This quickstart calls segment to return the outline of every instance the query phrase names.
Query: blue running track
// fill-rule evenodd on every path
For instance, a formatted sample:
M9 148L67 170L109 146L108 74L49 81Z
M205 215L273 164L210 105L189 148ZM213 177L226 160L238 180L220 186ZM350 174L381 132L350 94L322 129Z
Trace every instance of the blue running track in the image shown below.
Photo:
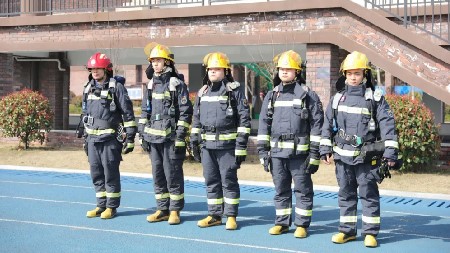
M122 202L115 219L85 218L86 211L95 207L95 194L89 174L84 171L78 172L63 170L35 170L31 168L16 170L9 166L0 165L0 252L183 252L207 253L229 252L334 252L382 252L433 253L450 252L450 198L435 199L411 197L382 196L382 230L378 238L380 246L372 249L365 248L361 235L355 241L340 245L331 243L331 235L337 232L339 217L336 192L315 191L315 206L313 210L313 220L307 239L296 239L293 234L295 227L291 227L289 233L276 236L269 235L268 230L273 224L275 213L272 200L275 191L272 187L241 184L240 214L238 218L239 229L235 231L226 231L224 225L208 228L200 228L195 224L207 214L205 187L203 182L189 179L185 180L185 191L186 205L181 214L182 224L170 226L167 222L151 223L146 222L146 216L155 211L155 203L152 180L149 175L143 176L122 176Z

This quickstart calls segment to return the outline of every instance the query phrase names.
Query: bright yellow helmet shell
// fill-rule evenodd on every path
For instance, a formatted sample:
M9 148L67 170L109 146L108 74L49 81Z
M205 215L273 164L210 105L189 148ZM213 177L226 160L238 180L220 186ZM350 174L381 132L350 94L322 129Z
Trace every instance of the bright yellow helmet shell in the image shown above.
M203 64L207 69L212 68L221 68L230 69L231 67L229 59L226 55L226 54L219 52L213 52L215 53L210 53L206 55L203 59Z
M293 50L289 50L289 51L284 52L275 56L273 60L276 65L276 68L287 68L292 69L301 70L301 66L302 62L301 56Z
M147 56L149 61L150 61L155 58L161 58L169 60L173 62L174 62L174 56L173 54L167 46L153 42L149 43L145 46L144 51Z
M369 61L366 55L357 51L353 51L352 53L348 54L344 61L342 62L340 71L344 71L354 69L370 69L369 62Z

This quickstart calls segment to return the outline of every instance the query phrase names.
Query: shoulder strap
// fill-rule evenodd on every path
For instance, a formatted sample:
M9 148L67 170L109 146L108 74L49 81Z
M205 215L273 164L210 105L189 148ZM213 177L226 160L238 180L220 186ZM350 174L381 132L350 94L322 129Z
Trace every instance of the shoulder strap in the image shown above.
M332 104L333 116L333 123L332 121L333 127L333 131L335 134L338 130L337 120L337 116L338 110L337 110L339 103L345 92L346 91L342 90L335 94L335 95L333 98Z
M115 103L116 97L116 93L115 95L116 89L116 83L117 83L115 78L110 78L108 86L109 92L111 93L112 99L111 103L110 104L110 110L111 112L115 112L117 107L116 106L116 101Z
M86 109L87 98L92 86L91 83L91 81L88 81L84 86L82 101L82 110L86 110L87 108Z

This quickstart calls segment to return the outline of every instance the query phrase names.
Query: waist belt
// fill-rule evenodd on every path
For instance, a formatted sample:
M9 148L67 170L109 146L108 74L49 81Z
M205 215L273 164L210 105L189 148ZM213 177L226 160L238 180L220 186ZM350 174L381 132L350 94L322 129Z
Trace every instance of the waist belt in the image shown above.
M335 138L334 138L336 142L350 145L354 147L360 147L364 144L368 142L372 142L376 140L375 134L371 132L366 136L364 137L360 137L356 135L347 135L343 129L339 129L339 130L336 134Z
M102 119L91 117L93 116L84 116L82 120L85 126L86 127L98 129L108 129L112 128L113 129L117 129L119 123L113 123Z
M298 135L297 135L293 133L289 133L285 134L272 134L271 137L277 139L284 141L289 140L295 140Z
M202 126L201 129L202 129L202 133L210 132L211 133L233 133L237 131L237 128L218 128L214 126Z
M170 119L175 118L169 115L157 114L154 115L153 114L150 118L150 120L155 121L159 121L165 119Z

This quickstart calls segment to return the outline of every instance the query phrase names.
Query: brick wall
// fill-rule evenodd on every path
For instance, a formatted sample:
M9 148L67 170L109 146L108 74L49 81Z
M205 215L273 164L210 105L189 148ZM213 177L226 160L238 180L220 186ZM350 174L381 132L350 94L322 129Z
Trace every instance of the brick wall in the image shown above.
M442 145L441 143L441 148L440 161L442 161L445 165L449 165L450 167L450 143L443 143Z
M12 54L5 54L1 53L0 56L0 96L2 95L6 95L14 91L13 82L14 78L13 65L13 59Z
M306 64L307 69L306 76L307 84L311 85L312 89L318 94L325 108L326 107L331 96L336 92L335 85L334 85L338 78L340 62L339 61L339 49L337 46L330 44L308 44L306 54L307 66Z
M158 41L176 40L180 43L195 38L206 36L223 36L225 41L227 35L237 35L242 36L242 41L261 36L267 35L278 39L282 37L287 40L283 43L288 43L292 40L301 43L307 41L304 36L294 37L287 37L286 32L310 32L321 31L336 32L351 41L355 41L362 47L367 48L370 60L377 65L377 61L390 61L397 66L401 66L407 72L416 73L419 77L443 87L447 86L450 81L450 69L448 64L442 64L430 55L410 45L406 42L390 34L359 17L342 9L330 9L325 11L311 10L241 14L216 16L181 18L130 20L102 22L103 21L93 22L66 24L37 25L14 27L1 27L0 36L14 45L22 44L26 46L27 42L51 44L58 48L68 44L72 45L75 40L79 46L84 42L115 41L122 42L142 39ZM394 73L403 80L407 81L401 73ZM336 55L336 49L332 49L332 55ZM329 79L336 78L332 74Z

